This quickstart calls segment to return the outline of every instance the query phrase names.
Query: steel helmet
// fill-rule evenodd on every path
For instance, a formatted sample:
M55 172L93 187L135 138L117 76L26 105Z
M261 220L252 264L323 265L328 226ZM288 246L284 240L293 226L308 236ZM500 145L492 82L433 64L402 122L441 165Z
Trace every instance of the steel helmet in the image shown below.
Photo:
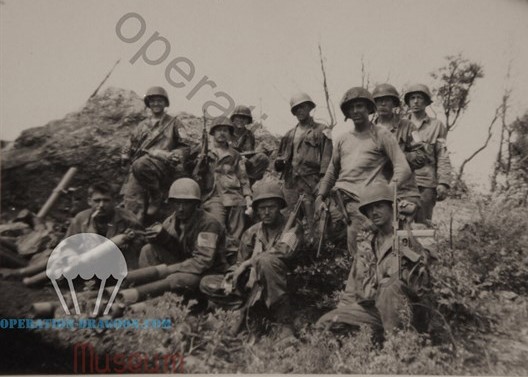
M393 198L394 194L388 184L379 182L380 183L374 183L365 187L362 191L360 195L360 199L359 210L363 215L367 216L365 209L370 204L382 201L393 202Z
M248 107L243 105L239 105L237 106L236 106L231 116L230 117L231 122L235 116L242 116L248 118L251 124L253 121L252 115L251 113L251 109Z
M192 179L188 178L180 178L173 182L169 190L168 197L169 199L192 200L196 200L201 201L201 191L199 186L197 182Z
M378 98L385 97L390 97L394 99L395 100L395 104L396 106L400 106L400 101L399 94L396 88L392 85L387 83L383 83L376 86L372 94L374 101Z
M373 98L371 94L367 89L360 87L354 87L346 91L340 103L340 108L345 116L345 120L348 119L348 115L346 112L346 108L350 102L358 100L364 100L368 102L369 108L369 114L373 114L376 110L376 106Z
M149 88L145 96L144 97L144 102L147 107L151 107L149 105L149 98L152 96L159 96L164 97L167 103L167 106L169 106L169 100L168 95L166 91L163 87L156 86L154 87Z
M261 182L259 185L255 185L252 205L254 210L256 210L256 205L261 201L267 199L279 199L281 203L281 209L286 207L286 202L283 191L281 185L277 182Z
M213 119L213 122L209 131L209 135L213 135L213 131L216 127L221 126L228 126L229 130L232 135L234 134L234 126L230 119L225 116L220 116Z
M311 108L312 109L316 107L316 105L308 94L304 93L299 93L294 95L293 95L290 100L290 107L291 111L295 116L293 109L297 106L301 104L306 102L310 104Z
M409 98L412 93L421 93L425 95L428 102L427 105L429 105L433 102L432 100L432 96L430 90L426 85L422 84L414 84L408 88L404 95L404 101L408 106L409 104Z

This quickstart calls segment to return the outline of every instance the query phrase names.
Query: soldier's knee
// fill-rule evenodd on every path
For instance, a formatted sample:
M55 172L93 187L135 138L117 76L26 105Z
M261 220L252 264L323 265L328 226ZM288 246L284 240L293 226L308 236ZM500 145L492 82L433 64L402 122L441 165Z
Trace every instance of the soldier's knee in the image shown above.
M265 270L272 270L277 269L282 267L283 263L278 256L270 253L264 253L260 255L259 255L257 259L256 260L256 265L258 269Z

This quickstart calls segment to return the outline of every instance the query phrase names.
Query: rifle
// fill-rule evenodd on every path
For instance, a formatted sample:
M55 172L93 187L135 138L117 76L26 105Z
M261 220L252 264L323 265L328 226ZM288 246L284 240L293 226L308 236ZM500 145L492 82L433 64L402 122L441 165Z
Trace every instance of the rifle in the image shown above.
M275 148L270 150L256 151L251 151L241 152L240 155L246 157L252 156L258 153L263 153L267 155L268 155L277 150L279 149L277 148Z
M198 161L193 170L192 176L199 184L203 182L205 178L201 175L205 172L206 174L208 171L208 135L206 127L206 121L205 110L203 116L203 125L201 145L201 149Z
M402 281L401 260L401 255L399 246L398 235L398 228L399 224L397 204L397 182L393 181L394 185L393 196L393 217L392 221L393 233L393 239L392 246L397 255L398 280Z
M149 140L144 140L143 142L131 157L129 161L133 161L140 157L142 154L146 153L149 148L154 145L154 144L164 133L169 127L171 125L176 121L176 118L174 118L170 121L161 129L159 131L156 135Z
M319 222L319 229L320 237L317 250L316 257L317 258L319 258L323 243L324 239L325 231L327 226L328 220L328 216L329 212L328 208L325 208L322 213Z

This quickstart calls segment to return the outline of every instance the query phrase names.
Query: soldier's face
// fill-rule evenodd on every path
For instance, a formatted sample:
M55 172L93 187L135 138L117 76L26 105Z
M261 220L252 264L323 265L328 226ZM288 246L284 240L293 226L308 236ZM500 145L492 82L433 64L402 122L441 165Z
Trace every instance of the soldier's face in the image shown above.
M101 216L102 217L107 217L113 214L114 208L114 201L111 195L105 193L95 192L89 197L88 202L93 211L97 211L97 217Z
M244 129L247 124L249 124L249 118L242 116L234 116L232 120L233 123L237 129Z
M421 93L411 93L409 97L409 107L411 111L411 112L416 113L423 112L427 106L427 101L425 96Z
M197 208L199 204L197 201L193 200L174 199L170 199L169 204L174 213L176 218L181 221L186 221L190 219Z
M366 211L367 216L377 227L381 227L388 223L392 222L392 206L391 202L383 201L379 201L381 202L376 202L369 205L365 208L365 213Z
M216 142L223 143L227 142L229 140L230 134L229 127L227 126L222 125L214 128L213 135L213 137Z
M361 125L369 123L369 110L368 103L363 100L358 100L352 102L348 105L347 112L349 118L351 118L355 125Z
M165 98L161 96L151 96L148 101L149 105L150 108L153 114L158 115L162 113L167 104Z
M273 199L265 199L259 202L256 207L258 218L266 225L273 225L277 224L280 218L280 212L281 208L279 200Z
M306 120L309 118L311 109L312 109L311 105L309 103L305 102L298 105L293 109L294 114L298 120L299 121L301 122Z
M380 116L387 116L392 114L394 109L395 105L393 98L389 96L383 96L385 97L380 97L375 99L376 107L377 107L377 111Z

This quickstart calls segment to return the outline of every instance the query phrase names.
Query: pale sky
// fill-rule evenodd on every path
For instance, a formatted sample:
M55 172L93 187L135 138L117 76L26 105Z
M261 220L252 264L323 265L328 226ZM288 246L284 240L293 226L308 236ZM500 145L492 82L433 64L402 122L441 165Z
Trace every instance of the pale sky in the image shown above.
M479 146L486 137L486 130L506 86L513 88L509 122L528 109L528 3L523 0L403 0L323 1L245 0L211 1L207 0L157 1L4 0L0 7L0 134L1 139L14 140L23 129L45 125L48 121L62 118L66 113L79 110L117 59L122 58L106 85L130 89L142 96L149 86L160 85L168 89L171 101L170 114L185 111L199 115L204 102L213 101L227 107L226 99L214 96L223 91L238 103L256 106L254 114L258 117L262 100L262 110L268 117L264 123L270 131L281 135L295 124L288 105L289 96L299 91L307 91L318 105L313 116L327 120L317 46L320 40L325 54L329 89L339 120L334 135L352 127L351 123L344 124L338 101L349 87L361 85L361 56L370 75L370 86L388 81L400 89L414 82L433 83L429 73L444 64L444 57L462 52L464 56L483 65L486 76L477 83L467 112L460 120L460 126L447 138L452 160L455 167ZM156 65L146 63L140 58L132 64L130 60L156 32L168 41L167 57ZM193 78L182 88L175 88L164 78L167 65L178 56L191 60L195 70ZM468 178L477 183L486 182L497 147L498 131L493 146L467 167ZM133 37L139 30L138 16L144 20L145 29L136 42L126 43L116 33L117 22L132 11L138 15L126 20L120 29L124 37ZM205 75L216 84L215 89L205 85L189 101L186 97ZM147 55L155 61L165 50L159 42L148 49ZM513 61L510 82L505 81L509 61ZM436 114L443 120L443 114L435 107ZM174 80L182 81L181 77L174 73Z

